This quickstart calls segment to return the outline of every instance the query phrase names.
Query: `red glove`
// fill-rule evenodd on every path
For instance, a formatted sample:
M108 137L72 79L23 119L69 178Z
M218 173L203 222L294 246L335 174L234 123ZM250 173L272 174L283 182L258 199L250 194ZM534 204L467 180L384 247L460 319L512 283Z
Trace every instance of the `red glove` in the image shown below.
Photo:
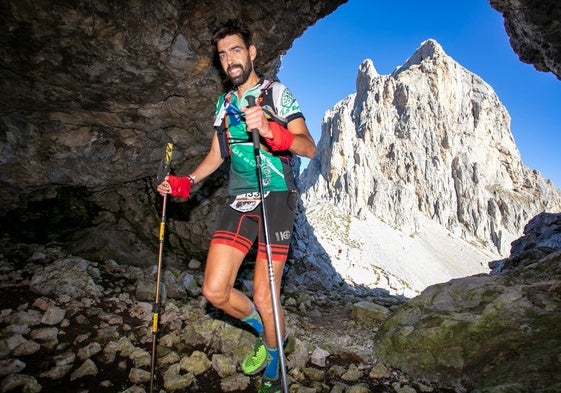
M171 175L169 175L167 180L170 186L171 192L172 197L189 198L189 194L192 183L191 179L188 177L178 177Z
M273 135L273 138L264 138L266 143L270 147L272 151L285 151L289 149L294 139L294 135L290 131L279 124L275 122L269 122L269 127Z

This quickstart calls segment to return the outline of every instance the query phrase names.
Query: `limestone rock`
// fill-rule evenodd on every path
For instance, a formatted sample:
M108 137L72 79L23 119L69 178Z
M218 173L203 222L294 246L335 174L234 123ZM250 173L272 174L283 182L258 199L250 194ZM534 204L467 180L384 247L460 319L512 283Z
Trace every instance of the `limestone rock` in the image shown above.
M383 322L390 314L390 310L382 306L372 302L362 301L353 305L351 313L351 318L361 323Z
M5 378L0 382L0 389L4 392L17 391L18 389L27 393L37 393L41 392L42 388L38 383L35 377L28 375L15 373L17 374L12 374Z
M180 363L181 368L192 374L197 375L201 374L205 372L212 366L212 362L204 352L198 351L194 351L191 355L182 359Z
M311 358L311 363L317 366L321 367L325 367L326 365L326 359L330 354L329 352L319 347L316 347L312 353Z
M221 380L220 384L222 392L226 392L242 390L242 391L246 389L250 386L250 378L242 374L237 374L225 378Z
M4 359L0 360L0 377L3 377L7 375L14 374L18 373L26 367L25 363L18 359Z
M492 88L480 78L449 57L435 40L424 41L411 57L389 75L379 75L369 58L360 65L356 85L358 90L341 101L325 114L317 153L301 177L303 207L308 221L299 221L295 233L294 258L309 262L303 274L310 276L317 270L320 278L313 281L336 283L342 280L358 286L376 287L411 296L428 285L467 275L489 272L488 261L507 255L511 242L521 235L523 225L541 211L561 211L561 192L548 180L524 166L510 130L509 115ZM331 265L339 276L328 270Z
M83 378L87 376L96 376L98 372L98 368L94 361L90 359L86 359L76 370L71 373L70 379L71 381Z
M361 293L342 286L337 291L312 289L288 283L283 290L290 297L283 297L288 337L286 348L290 389L301 391L359 392L393 390L441 393L453 391L497 391L516 388L520 391L557 391L560 385L557 374L550 373L559 356L559 290L561 249L540 246L553 244L561 229L561 214L540 214L525 226L527 239L521 238L516 252L503 263L503 269L494 274L483 274L429 287L419 297L404 299L376 290ZM2 390L80 389L88 381L96 380L99 387L114 386L125 392L145 392L150 378L150 355L148 351L154 337L150 329L150 320L119 304L116 298L137 305L133 289L137 280L153 280L149 270L144 276L124 265L88 261L89 268L99 273L99 294L82 294L82 298L57 297L30 291L30 273L48 269L56 251L37 245L13 245L2 243L0 255L0 284L4 295L11 300L0 309L2 365L6 369L0 379ZM255 391L261 376L248 377L239 374L239 362L252 348L256 336L198 298L167 299L160 320L162 335L157 343L156 384L167 391L196 388L211 393L222 391ZM371 321L359 324L350 318L353 305L365 303L386 307L391 312L385 323ZM53 327L41 321L51 307L63 309L68 320L66 327ZM41 343L54 341L55 333L59 343L45 351L29 352L18 350L34 340ZM66 275L46 275L45 287L54 288L66 282ZM40 261L21 263L39 251L47 256ZM35 323L33 329L16 329L19 324ZM106 321L118 320L117 316L127 323L110 325ZM186 358L194 361L187 368ZM130 296L122 296L124 287ZM195 347L205 349L197 353Z

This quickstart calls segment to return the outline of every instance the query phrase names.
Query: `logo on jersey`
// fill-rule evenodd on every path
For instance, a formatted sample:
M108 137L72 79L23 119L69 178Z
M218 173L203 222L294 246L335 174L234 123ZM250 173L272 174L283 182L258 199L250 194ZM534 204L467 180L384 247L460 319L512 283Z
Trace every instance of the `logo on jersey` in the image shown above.
M284 88L280 101L280 108L278 108L278 113L281 117L285 118L289 115L300 110L298 104L290 90Z

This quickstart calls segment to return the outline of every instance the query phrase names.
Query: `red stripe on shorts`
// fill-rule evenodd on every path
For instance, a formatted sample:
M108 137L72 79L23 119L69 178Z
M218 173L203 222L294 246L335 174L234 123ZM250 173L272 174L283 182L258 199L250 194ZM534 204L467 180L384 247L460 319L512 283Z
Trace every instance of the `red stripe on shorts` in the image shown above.
M237 249L247 254L253 243L247 238L237 233L221 230L215 232L210 244L221 244L228 245Z

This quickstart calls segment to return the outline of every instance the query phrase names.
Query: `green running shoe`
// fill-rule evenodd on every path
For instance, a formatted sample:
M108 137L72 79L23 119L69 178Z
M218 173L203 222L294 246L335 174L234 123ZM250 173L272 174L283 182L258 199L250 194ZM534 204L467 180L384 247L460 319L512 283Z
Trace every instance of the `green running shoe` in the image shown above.
M265 368L266 364L267 356L267 352L264 341L262 336L258 336L254 344L253 350L243 361L241 365L242 371L245 375L253 375L259 372Z
M259 389L259 393L280 393L281 391L281 384L280 379L271 380L267 379L264 378L262 382L261 388Z

